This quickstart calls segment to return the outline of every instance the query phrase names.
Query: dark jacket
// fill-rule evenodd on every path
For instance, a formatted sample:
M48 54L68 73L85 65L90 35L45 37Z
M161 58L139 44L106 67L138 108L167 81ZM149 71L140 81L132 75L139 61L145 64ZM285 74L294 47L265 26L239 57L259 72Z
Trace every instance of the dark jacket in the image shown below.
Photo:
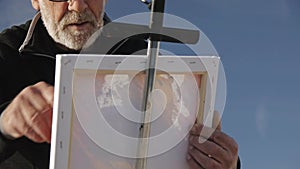
M44 26L39 14L38 13L32 21L29 21L22 25L13 27L5 30L0 34L0 77L1 81L0 86L0 113L2 113L5 108L18 93L26 87L41 81L54 85L55 67L55 58L56 54L73 53L79 53L78 51L68 50L64 50L58 47L48 33ZM50 145L45 143L41 144L35 143L24 137L14 140L6 139L0 132L0 169L48 169L49 165ZM144 49L147 47L145 42L142 40L137 40L127 39L117 44L112 50L107 53L120 54L130 54L138 50ZM105 16L105 22L108 22L108 18Z

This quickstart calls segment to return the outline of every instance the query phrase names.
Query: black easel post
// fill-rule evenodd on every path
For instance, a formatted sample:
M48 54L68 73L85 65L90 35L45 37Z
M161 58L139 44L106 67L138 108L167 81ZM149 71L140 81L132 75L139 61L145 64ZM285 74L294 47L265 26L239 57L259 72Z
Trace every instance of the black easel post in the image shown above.
M143 108L142 106L143 113L142 126L141 124L140 132L138 152L138 158L136 164L136 169L146 169L147 163L148 150L149 140L151 125L151 116L152 112L151 99L151 95L154 85L156 73L156 62L159 52L160 42L157 40L153 40L150 34L148 41L148 49L147 53L148 59L148 67L146 70L146 79L144 89ZM150 24L149 26L150 32L161 32L163 26L164 8L165 4L165 0L152 0Z

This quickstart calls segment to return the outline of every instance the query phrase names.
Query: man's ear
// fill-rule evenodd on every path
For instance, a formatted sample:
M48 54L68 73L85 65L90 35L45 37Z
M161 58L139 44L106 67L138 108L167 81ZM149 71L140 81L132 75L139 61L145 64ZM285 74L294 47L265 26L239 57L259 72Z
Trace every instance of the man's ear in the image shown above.
M40 9L39 0L31 0L32 5L35 10L39 11Z

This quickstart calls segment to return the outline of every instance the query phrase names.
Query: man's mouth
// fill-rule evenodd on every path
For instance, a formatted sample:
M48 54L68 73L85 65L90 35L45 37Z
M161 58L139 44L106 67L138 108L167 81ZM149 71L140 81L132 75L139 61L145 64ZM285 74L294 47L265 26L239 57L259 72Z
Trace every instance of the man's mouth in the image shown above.
M87 22L73 23L67 25L68 29L75 30L79 31L88 29L89 28L92 26L91 22L85 21Z

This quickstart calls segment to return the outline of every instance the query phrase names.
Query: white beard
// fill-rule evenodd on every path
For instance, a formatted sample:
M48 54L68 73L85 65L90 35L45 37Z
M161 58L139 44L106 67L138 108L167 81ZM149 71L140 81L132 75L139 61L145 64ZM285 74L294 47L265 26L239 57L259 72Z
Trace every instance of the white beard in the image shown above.
M95 32L101 27L102 21L102 16L98 22L97 20L93 13L88 8L84 11L80 13L73 11L67 11L61 20L57 23L55 22L53 13L46 6L45 2L43 1L39 1L40 5L40 8L42 19L47 30L49 34L53 39L56 42L63 45L69 49L78 50L82 49L83 47L94 32ZM80 23L85 22L87 21L92 23L92 29L89 29L81 31L76 30L72 31L71 31L65 27L69 24L74 23Z

